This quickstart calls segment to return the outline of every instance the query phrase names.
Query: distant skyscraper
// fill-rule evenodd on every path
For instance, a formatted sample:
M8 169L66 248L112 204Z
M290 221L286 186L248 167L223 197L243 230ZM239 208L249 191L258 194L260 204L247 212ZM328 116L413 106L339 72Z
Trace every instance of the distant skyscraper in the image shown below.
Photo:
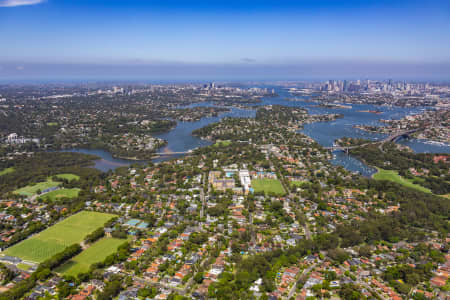
M328 80L328 83L327 90L330 91L334 89L333 80Z

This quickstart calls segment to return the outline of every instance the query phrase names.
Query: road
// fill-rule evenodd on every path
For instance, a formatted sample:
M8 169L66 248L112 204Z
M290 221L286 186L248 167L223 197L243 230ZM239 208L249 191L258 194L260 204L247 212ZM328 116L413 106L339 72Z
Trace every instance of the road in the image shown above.
M145 285L150 285L158 288L170 290L171 291L181 295L185 295L188 287L187 283L186 285L187 286L183 289L175 287L170 286L159 282L153 282L145 279L141 277L134 276L134 278L136 281L141 283Z
M307 239L310 240L311 238L311 233L309 229L308 223L305 223L304 228L305 234Z
M206 204L205 198L204 187L205 186L207 182L206 177L207 179L207 173L204 173L203 176L203 188L200 189L200 198L202 205L201 211L200 214L200 218L203 218L204 216L204 212Z
M200 213L200 218L203 218L204 216L205 204L206 206L205 199L204 191L202 188L200 191L200 198L202 205Z
M302 273L299 277L295 282L288 294L288 296L283 298L284 299L290 299L294 294L296 290L298 281L300 280L300 278L309 273L316 265L317 264L313 264L302 272Z
M150 285L159 288L163 289L167 289L173 292L177 293L181 295L186 295L190 289L191 286L193 282L194 277L197 273L196 271L189 279L184 286L184 288L175 287L159 282L154 282L147 280L144 278L135 276L134 278L139 282L144 284L146 285ZM201 263L200 262L200 267L204 268L207 261L208 261L208 257L205 257Z
M378 296L379 298L384 300L388 300L388 298L384 297L384 296L377 292L372 288L365 282L363 280L359 280L358 284L359 283L361 285L374 295Z

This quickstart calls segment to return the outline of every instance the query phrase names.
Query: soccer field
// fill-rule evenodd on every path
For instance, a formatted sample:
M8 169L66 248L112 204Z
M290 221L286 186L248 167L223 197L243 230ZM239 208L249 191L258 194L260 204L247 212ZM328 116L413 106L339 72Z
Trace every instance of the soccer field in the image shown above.
M13 193L25 196L31 196L37 193L38 189L42 191L46 189L60 185L60 182L55 182L51 180L49 180L44 182L40 182L34 185L29 185L19 189L15 190Z
M6 255L18 257L21 259L39 263L62 251L67 247L75 243L80 243L87 235L103 225L116 215L94 212L83 211L64 220L50 227L36 235L29 238L9 248L2 253Z
M92 264L103 261L106 257L115 252L119 246L126 242L126 239L104 238L94 243L91 247L90 247L78 255L73 258L68 262L62 266L57 269L56 268L56 272L74 276L78 275L80 273L87 272Z
M61 198L72 198L77 197L80 191L80 189L79 188L65 189L64 188L62 189L56 190L45 194L38 198L47 199L53 201L57 200Z
M276 179L268 179L264 178L266 179L256 179L252 180L251 185L255 192L259 192L263 191L267 194L271 192L276 194L279 195L284 195L285 191L280 181Z

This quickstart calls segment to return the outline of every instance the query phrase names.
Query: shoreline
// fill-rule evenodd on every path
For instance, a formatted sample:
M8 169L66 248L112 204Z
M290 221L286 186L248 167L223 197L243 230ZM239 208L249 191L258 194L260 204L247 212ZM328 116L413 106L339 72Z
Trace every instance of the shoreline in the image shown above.
M416 140L421 141L426 144L434 145L439 146L446 147L450 147L450 143L448 143L444 141L439 140L435 140L428 138L419 138L412 134L411 138ZM381 134L390 135L394 132L391 131L389 132L377 131L379 130L375 131L370 130L363 125L353 125L352 127L363 131L368 133L377 134ZM376 126L376 128L385 128L387 127L380 126Z

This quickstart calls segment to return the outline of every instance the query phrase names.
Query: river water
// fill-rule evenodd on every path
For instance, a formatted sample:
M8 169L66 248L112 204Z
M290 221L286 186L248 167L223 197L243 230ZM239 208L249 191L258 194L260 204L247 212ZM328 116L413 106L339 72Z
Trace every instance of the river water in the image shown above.
M274 88L278 97L264 97L261 103L252 105L256 109L247 109L231 108L230 112L223 113L216 117L207 117L195 122L178 122L177 126L168 132L162 133L154 136L168 141L168 145L163 147L157 152L185 152L199 147L208 146L211 142L192 136L192 131L218 121L225 117L240 117L251 118L255 117L257 107L263 105L271 105L276 104L306 108L310 114L326 114L335 113L342 114L344 117L330 122L318 122L310 124L306 124L300 132L312 138L323 146L332 146L335 140L343 136L376 140L384 138L383 134L370 133L354 128L353 125L369 125L382 126L381 119L400 119L407 115L421 113L425 108L407 108L367 105L351 105L351 108L334 108L318 107L316 103L308 102L306 97L293 97L286 89L268 86L270 89ZM144 163L144 161L135 161L113 158L110 153L102 150L78 149L72 149L72 151L97 155L102 158L95 163L95 167L102 171L113 169L135 163ZM360 161L339 151L334 151L331 164L340 165L351 171L360 173L365 176L370 176L376 171ZM450 153L450 146L433 145L417 139L399 140L399 142L418 152L443 153ZM181 154L162 157L153 161L157 162L180 156ZM187 107L204 106L212 106L212 103L196 103ZM363 111L376 111L381 112L377 114Z
M201 128L209 124L220 121L223 117L241 117L252 118L256 116L256 111L252 109L245 109L231 108L231 111L223 113L216 117L207 117L195 122L178 122L175 128L168 132L156 135L154 136L168 141L167 145L161 148L158 152L183 152L200 147L211 145L210 141L205 140L195 137L191 133L195 130ZM182 155L172 155L167 157L166 156L153 160L157 162L175 157ZM186 107L205 106L214 106L209 103L197 103Z
M107 171L115 169L119 167L128 166L135 163L139 164L148 163L144 160L132 160L117 158L113 157L110 152L104 150L98 149L67 149L61 151L66 152L71 152L87 154L94 155L100 157L101 159L94 161L94 167L99 170L103 172L107 172Z

